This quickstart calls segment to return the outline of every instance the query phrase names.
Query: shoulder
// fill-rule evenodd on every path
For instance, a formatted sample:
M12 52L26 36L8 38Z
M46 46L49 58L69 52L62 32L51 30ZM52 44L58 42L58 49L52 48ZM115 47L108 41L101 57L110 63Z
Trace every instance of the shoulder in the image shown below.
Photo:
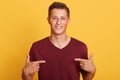
M42 39L34 42L32 45L33 46L41 46L47 43L48 43L49 39L50 38L46 37Z
M76 46L78 46L87 47L85 43L84 42L79 40L72 37L71 40L73 45L74 44Z
M81 58L86 59L87 59L88 51L88 49L85 43L84 42L74 38L71 38L71 46L74 50L78 50L76 52L81 55Z

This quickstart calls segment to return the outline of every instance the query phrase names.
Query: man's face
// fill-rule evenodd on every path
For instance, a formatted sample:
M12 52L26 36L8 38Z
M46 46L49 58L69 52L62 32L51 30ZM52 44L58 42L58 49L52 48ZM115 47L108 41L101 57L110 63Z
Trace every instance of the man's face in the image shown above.
M51 27L51 33L57 35L65 34L66 32L67 24L68 24L70 19L69 18L67 14L67 11L64 9L56 9L56 8L52 10L48 18L48 21Z

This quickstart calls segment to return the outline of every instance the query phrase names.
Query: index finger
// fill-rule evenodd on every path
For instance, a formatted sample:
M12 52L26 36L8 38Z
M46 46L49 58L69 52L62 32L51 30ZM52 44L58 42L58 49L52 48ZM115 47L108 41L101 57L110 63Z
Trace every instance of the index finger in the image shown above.
M73 60L80 62L85 62L86 60L87 59L76 58Z
M40 60L38 61L34 61L34 63L41 64L42 63L46 63L46 61L44 60Z

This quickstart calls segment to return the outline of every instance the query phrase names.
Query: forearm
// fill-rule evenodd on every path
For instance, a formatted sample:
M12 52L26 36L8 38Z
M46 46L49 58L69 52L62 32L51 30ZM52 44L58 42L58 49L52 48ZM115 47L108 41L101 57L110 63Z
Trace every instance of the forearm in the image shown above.
M96 70L96 68L91 72L85 72L81 75L83 75L83 80L92 80L95 74Z
M83 75L83 80L92 80L95 74L96 73L87 73L84 77Z
M33 76L34 75L27 74L23 68L22 73L22 80L32 80Z

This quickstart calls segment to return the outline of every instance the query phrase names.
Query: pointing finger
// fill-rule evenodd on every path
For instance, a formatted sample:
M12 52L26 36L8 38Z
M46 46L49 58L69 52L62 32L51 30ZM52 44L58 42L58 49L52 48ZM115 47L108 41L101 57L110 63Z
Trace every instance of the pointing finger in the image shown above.
M86 61L86 59L76 58L73 60L77 61L82 62Z
M46 61L44 60L40 60L38 61L34 61L34 63L41 64L42 63L46 63Z
M40 60L39 63L41 64L42 63L46 63L46 61L44 60Z

